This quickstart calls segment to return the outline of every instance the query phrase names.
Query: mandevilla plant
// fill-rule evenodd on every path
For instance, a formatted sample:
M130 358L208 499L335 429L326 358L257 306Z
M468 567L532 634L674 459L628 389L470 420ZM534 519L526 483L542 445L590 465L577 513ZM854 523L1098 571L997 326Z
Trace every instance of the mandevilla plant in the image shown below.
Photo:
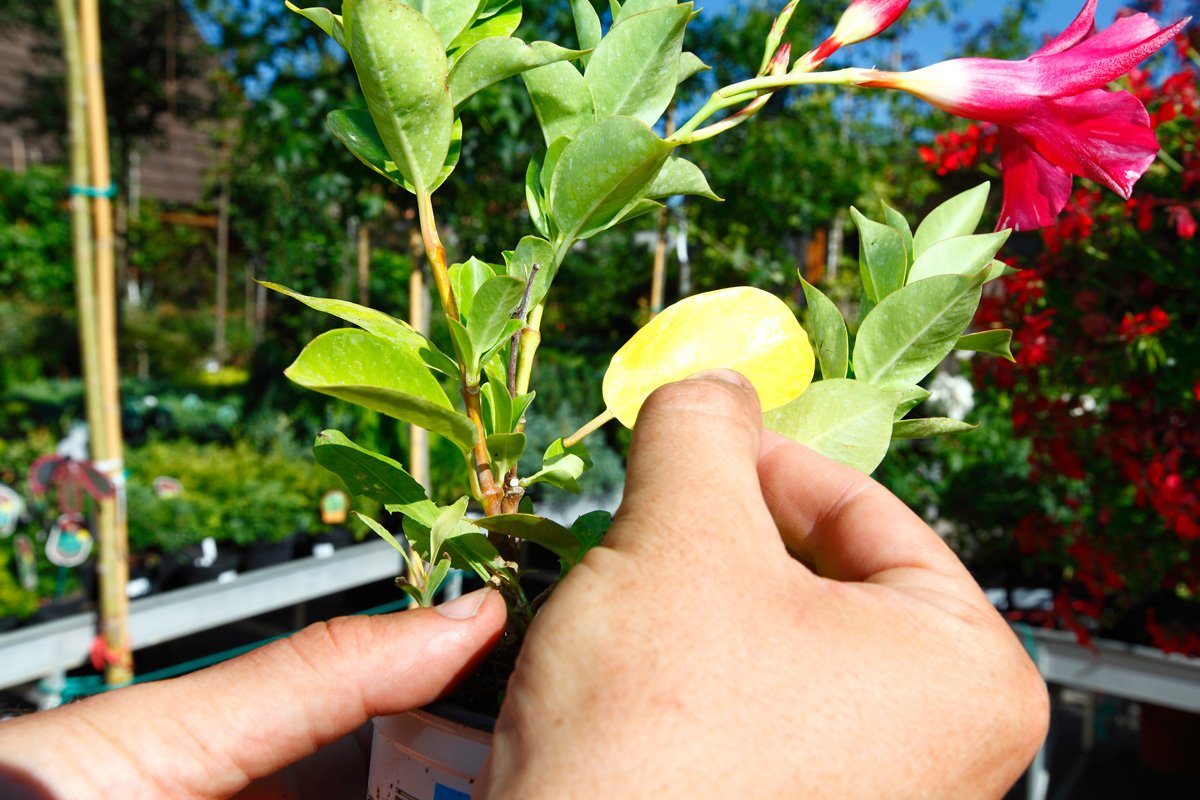
M573 436L551 444L538 471L522 477L517 467L534 398L531 383L546 297L575 244L658 208L674 194L717 198L700 169L683 155L688 145L746 123L776 90L805 83L899 88L952 112L1000 124L1005 172L1004 219L1015 225L1042 225L1063 208L1073 173L1097 180L1124 194L1148 167L1158 147L1135 98L1100 88L1167 42L1183 23L1161 31L1146 15L1127 17L1090 39L1095 0L1089 0L1071 28L1025 62L962 60L903 74L866 69L818 70L833 52L881 33L905 11L907 0L853 0L830 37L792 64L790 47L781 43L797 0L784 7L768 35L757 77L718 90L679 130L664 138L654 129L682 83L707 67L683 46L694 4L672 0L611 0L607 31L590 0L571 0L578 41L573 48L511 37L522 17L521 0L345 0L340 16L324 8L294 9L331 35L351 55L367 110L333 110L328 116L329 129L362 163L415 196L426 251L453 347L447 354L403 321L351 302L302 296L274 283L270 287L357 326L326 332L306 346L286 375L299 384L428 429L458 445L468 469L472 496L439 508L400 463L326 430L315 444L315 458L357 492L402 516L407 548L374 519L365 523L407 555L406 592L427 606L451 567L470 570L504 589L518 625L534 613L519 584L518 542L531 541L558 554L565 572L601 541L611 519L603 512L586 513L568 528L535 514L525 491L538 482L575 492L590 463L583 438L611 418L633 427L644 399L659 386L711 367L735 368L753 382L762 400L766 426L866 473L878 466L893 439L943 435L972 427L956 420L906 418L929 394L919 383L955 348L1010 357L1011 330L968 332L985 284L1010 270L994 258L1010 231L976 234L989 191L983 184L939 206L914 231L902 213L883 204L878 221L856 211L863 293L859 318L850 327L835 304L806 282L806 328L781 300L754 288L732 288L687 298L663 311L615 354L603 382L604 412ZM449 264L435 221L433 195L455 170L466 127L460 113L465 101L483 88L518 75L524 81L545 142L524 177L532 231L496 262L475 257ZM472 499L483 516L467 515Z

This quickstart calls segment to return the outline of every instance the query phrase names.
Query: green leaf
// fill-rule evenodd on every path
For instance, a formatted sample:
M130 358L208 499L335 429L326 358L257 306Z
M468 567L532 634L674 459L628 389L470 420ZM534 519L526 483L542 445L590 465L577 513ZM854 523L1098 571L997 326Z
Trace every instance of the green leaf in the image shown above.
M536 392L530 392L516 396L512 401L512 425L514 429L520 424L530 405L536 396Z
M999 356L1015 363L1015 359L1011 351L1013 332L1008 329L994 329L969 334L961 337L955 345L955 349L984 353Z
M579 442L567 448L561 438L551 443L543 457L543 466L539 471L521 481L521 486L528 486L540 482L547 483L575 494L581 491L577 481L582 474L593 465L585 445Z
M454 536L465 514L468 503L468 498L464 496L450 506L441 508L431 528L430 537L430 554L428 560L432 563L438 560L444 543Z
M478 527L464 519L460 521L453 537L445 540L443 544L445 551L450 554L452 568L472 570L485 581L489 580L490 569L499 567L502 562L496 549ZM431 525L424 525L410 517L404 517L403 530L414 551L423 558L430 554L431 532Z
M504 326L499 335L495 345L482 356L481 363L486 363L494 357L499 357L509 344L512 337L516 334L524 327L524 323L520 320L510 319L505 322Z
M601 116L632 116L651 126L662 116L673 97L677 83L684 31L692 11L692 3L684 3L629 16L613 26L593 52L585 70L585 78L592 91L597 112Z
M892 439L916 439L950 435L975 429L979 425L949 418L920 418L922 419L902 420L894 424Z
M851 215L859 232L859 254L861 277L866 297L876 305L883 299L904 285L904 278L907 268L907 258L900 233L888 226L868 219L852 206Z
M451 560L444 558L437 561L430 571L423 593L422 604L425 608L433 605L433 598L443 583L451 567Z
M519 27L522 17L522 9L521 0L505 0L499 4L485 3L485 8L473 24L456 38L447 50L461 52L484 39L510 36Z
M706 71L710 69L697 55L691 52L685 51L681 53L677 74L677 84L681 84L685 81L702 71Z
M535 543L550 550L561 557L575 564L579 554L580 544L570 530L551 520L531 514L506 514L487 517L474 521L478 526L488 530Z
M931 392L917 385L899 383L886 386L886 390L899 392L901 398L897 406L895 416L896 421L903 418L906 414L927 400L932 396Z
M580 559L589 550L602 544L605 535L612 525L613 521L612 513L602 510L595 510L584 514L577 518L571 526L570 531L580 544Z
M472 257L466 263L449 266L448 273L452 288L461 316L466 319L470 318L475 297L480 288L488 280L501 274L498 268Z
M411 192L417 192L412 183L406 179L389 154L368 111L360 109L342 109L327 114L327 125L332 134L340 140L355 157L382 176ZM436 190L453 172L457 165L461 152L462 126L461 120L455 120L450 143L442 170L431 186L430 191Z
M347 46L342 17L323 7L299 8L288 0L284 3L287 8L313 22L345 49Z
M986 182L974 188L958 195L935 208L919 226L914 236L913 247L913 260L919 259L932 245L949 238L973 234L978 226L985 207L991 183Z
M561 137L548 147L542 167L540 179L543 197L548 200L554 174L562 154L570 143L572 139L565 137ZM549 224L553 229L554 223L552 218Z
M486 441L490 459L496 474L502 476L508 473L510 469L519 459L525 450L526 442L526 437L524 433L495 433L488 436Z
M473 301L472 313L467 322L466 329L477 352L484 353L491 349L499 342L504 341L509 330L508 324L512 319L524 293L524 283L513 276L503 275L488 279L478 290Z
M388 506L389 510L411 517L430 526L436 517L436 507L428 497L424 488L399 463L388 457L361 447L336 430L325 430L318 435L313 450L314 457L318 464L337 475L345 484L351 494L370 498Z
M993 260L989 266L989 271L987 281L994 280L1009 275L1018 273L1020 270L1012 267L1008 264L999 260Z
M669 157L646 193L647 198L655 199L679 195L689 195L702 196L717 201L723 200L712 191L705 175L694 163L679 157Z
M900 393L883 390L857 380L833 379L815 383L797 399L764 415L764 427L810 447L825 456L869 475L885 456L892 437L894 412Z
M540 159L535 155L530 161L526 171L525 181L526 201L531 220L539 233L548 238L553 235L548 215L545 208L546 202L543 188L540 180L542 167Z
M621 8L619 12L613 15L613 26L621 23L634 15L663 8L673 7L677 5L677 0L628 0Z
M561 138L571 139L595 121L596 116L595 105L590 88L579 70L569 62L557 62L522 73L532 104L548 148Z
M489 376L487 381L480 389L486 421L490 423L487 427L493 433L508 433L513 431L512 399L505 385Z
M293 298L320 312L326 313L355 325L402 348L413 350L427 366L450 377L457 378L459 373L457 364L407 323L372 308L341 300L306 296L293 291L279 284L259 280L264 287Z
M412 562L408 550L383 526L372 518L358 512L354 512L357 518L365 524L375 533L387 542L402 555L405 561L409 566L409 571L412 572Z
M466 378L472 382L476 381L481 367L482 355L476 348L466 327L460 321L447 317L447 326L455 349L461 362L466 366Z
M553 246L544 239L530 236L521 239L508 265L508 273L518 279L522 287L527 284L534 264L538 264L538 271L531 290L527 308L532 310L543 301L556 275L556 260Z
M663 141L644 123L629 117L611 117L599 121L578 135L564 150L554 173L549 198L553 219L565 241L574 241L581 231L604 224L620 215L626 207L636 202L649 187L673 149L673 145Z
M334 396L441 434L466 450L474 445L474 427L465 416L454 411L442 388L416 354L363 331L351 329L339 329L322 334L312 341L285 372L288 378L309 389Z
M456 108L482 89L503 80L531 69L558 62L576 59L583 55L583 51L566 49L549 42L539 41L528 45L519 39L510 37L486 39L467 49L455 63L449 74L449 87Z
M913 251L913 235L907 219L900 212L888 205L885 201L881 201L885 221L887 225L897 231L900 235L905 248L908 268L912 265L914 260Z
M973 275L991 264L995 255L1008 238L1011 231L1006 230L994 233L960 236L943 240L930 246L913 264L908 279L909 284L929 277L946 274Z
M420 12L438 33L446 50L450 49L457 38L469 28L481 11L485 0L400 0L405 4Z
M391 0L344 0L343 15L351 54L368 109L386 149L401 172L419 194L430 194L439 180L449 152L454 126L453 106L447 84L449 67L440 35L421 14L406 6Z
M838 307L819 290L800 277L808 308L807 331L814 345L814 350L824 379L844 378L848 375L849 361L849 338L846 323Z
M853 362L856 376L864 381L880 386L896 383L916 384L953 350L960 336L971 322L980 301L982 276L967 277L943 274L911 284L890 295L870 312L860 327L854 347Z
M572 13L580 49L590 51L598 45L602 38L601 23L598 15L590 0L571 0ZM585 55L582 60L585 66L591 55Z

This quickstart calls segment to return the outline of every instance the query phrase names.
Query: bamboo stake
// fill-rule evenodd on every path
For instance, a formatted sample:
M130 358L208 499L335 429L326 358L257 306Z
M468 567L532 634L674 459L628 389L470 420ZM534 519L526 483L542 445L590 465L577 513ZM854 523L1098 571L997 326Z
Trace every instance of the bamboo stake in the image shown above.
M92 449L97 465L117 487L116 497L101 503L99 542L100 621L107 661L106 682L111 685L128 683L133 675L126 589L128 577L127 531L125 514L123 446L120 415L119 376L116 334L116 309L112 204L107 192L112 183L101 54L98 0L79 0L80 35L87 108L88 147L91 165L92 200L94 243L96 305L96 337L98 349L101 428L92 432Z
M365 306L369 304L369 285L371 246L370 239L370 227L368 223L362 221L357 228L357 270L358 304Z
M409 321L414 330L426 335L429 331L429 317L426 311L428 293L426 289L421 255L422 247L420 232L414 226L410 243L410 250L414 253L413 264L409 285ZM412 476L427 489L431 488L429 465L430 458L428 432L419 426L409 425L410 439L409 469ZM360 229L359 246L359 263L361 271L363 263L369 263L370 240L361 233L368 230L364 224ZM360 291L365 291L364 285L360 282Z
M652 318L662 311L664 304L667 252L668 226L670 210L666 205L659 210L657 233L653 262L652 283L650 302L650 317ZM673 102L668 108L665 123L665 136L668 137L675 132L675 105Z

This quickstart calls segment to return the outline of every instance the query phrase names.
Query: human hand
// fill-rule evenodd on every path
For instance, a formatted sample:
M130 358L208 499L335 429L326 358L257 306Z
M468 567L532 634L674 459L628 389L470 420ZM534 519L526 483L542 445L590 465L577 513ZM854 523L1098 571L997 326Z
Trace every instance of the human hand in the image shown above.
M643 407L634 430L624 502L603 547L594 549L564 580L531 627L497 725L493 753L476 795L497 800L592 797L983 798L1000 797L1028 764L1044 737L1048 718L1047 691L1028 657L957 558L931 529L875 481L761 429L761 412L754 392L733 373L713 373L658 390Z
M173 680L132 686L46 712L0 722L0 795L7 800L61 800L179 798L261 798L361 799L366 779L366 751L350 736L372 717L421 707L439 696L489 650L504 629L507 611L497 593L483 590L460 598L461 603L382 616L343 618L313 625L295 635L215 667Z

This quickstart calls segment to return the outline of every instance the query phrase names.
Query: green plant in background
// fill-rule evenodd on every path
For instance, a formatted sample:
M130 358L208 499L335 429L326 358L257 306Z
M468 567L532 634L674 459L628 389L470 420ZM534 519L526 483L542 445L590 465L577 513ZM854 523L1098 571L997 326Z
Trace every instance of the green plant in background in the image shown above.
M364 165L415 195L423 237L449 333L449 353L391 315L349 302L303 296L274 283L267 286L359 327L325 332L306 347L286 374L301 385L424 427L457 446L465 465L471 493L439 507L398 462L329 429L317 438L316 460L341 476L350 489L401 515L411 558L408 590L420 603L430 603L446 570L455 565L505 587L519 619L531 614L517 579L516 542L530 540L558 554L566 571L600 540L605 524L589 513L569 528L535 514L525 490L539 483L574 492L593 461L582 438L610 418L632 427L642 402L656 387L708 367L737 368L754 383L764 403L767 426L866 472L875 469L893 439L943 434L971 427L955 419L903 420L927 394L917 384L955 347L1007 354L1007 331L965 337L985 282L1006 272L993 258L1008 233L974 235L988 194L983 185L941 206L914 232L900 213L884 205L878 222L855 213L862 237L863 313L851 328L835 305L809 285L807 333L783 302L757 289L733 288L689 298L667 309L615 354L603 382L604 413L572 436L555 439L531 468L518 466L528 448L527 419L535 399L531 381L547 294L576 244L630 219L659 209L668 196L690 194L718 200L701 171L682 155L690 142L711 139L754 115L785 75L797 84L827 56L811 53L792 67L789 47L779 45L795 4L788 5L768 35L758 85L720 91L674 135L662 138L654 128L683 82L705 67L682 47L693 4L640 0L615 5L607 33L589 2L573 2L578 48L512 38L522 14L518 3L485 1L411 6L390 0L347 0L340 16L324 8L294 9L316 23L350 53L368 108L332 111L327 121L332 132ZM530 161L524 184L533 231L493 263L475 257L449 265L435 222L433 194L454 171L463 137L471 135L458 111L479 90L519 74L537 115L545 148ZM877 34L903 11L903 2L863 24L858 3L846 17L860 20L832 49ZM743 110L704 128L714 112L741 105ZM482 507L483 517L467 516L471 499ZM405 551L377 522L366 524Z

